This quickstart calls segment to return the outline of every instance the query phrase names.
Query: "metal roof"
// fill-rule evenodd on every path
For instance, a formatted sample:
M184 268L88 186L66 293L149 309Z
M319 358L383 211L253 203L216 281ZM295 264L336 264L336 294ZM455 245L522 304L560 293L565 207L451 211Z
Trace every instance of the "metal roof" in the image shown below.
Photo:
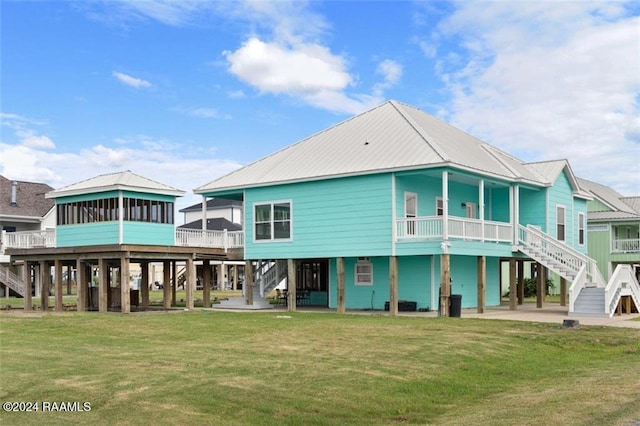
M242 207L243 205L242 201L220 198L211 198L213 199L208 199L206 205L208 210L213 210L222 208L233 207ZM197 203L179 210L180 213L189 212L198 212L202 211L202 203Z
M186 192L175 188L152 180L129 171L117 172L119 173L106 174L91 178L50 192L46 194L46 198L55 198L67 196L87 194L115 190L125 190L148 193L177 196L182 196Z
M542 186L546 184L536 172L525 166L522 161L414 107L394 101L389 101L381 105L324 130L209 183L194 189L195 193L239 189L249 187L397 170L407 170L447 165L510 181L519 180Z
M640 212L636 210L630 205L623 201L624 197L619 193L613 189L605 185L590 181L582 178L578 178L580 186L589 192L598 200L609 207L613 211L617 211L635 214Z

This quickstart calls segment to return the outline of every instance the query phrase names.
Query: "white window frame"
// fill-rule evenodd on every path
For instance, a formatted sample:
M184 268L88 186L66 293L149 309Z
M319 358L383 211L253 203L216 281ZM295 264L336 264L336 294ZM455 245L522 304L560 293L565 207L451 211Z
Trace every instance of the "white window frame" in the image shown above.
M435 215L438 216L444 216L444 206L443 197L437 196L435 199Z
M369 258L358 258L358 259L354 267L354 285L359 286L373 286L373 264ZM358 271L359 267L368 267L369 271L367 272ZM364 279L368 276L368 280Z
M578 216L578 243L580 246L584 246L586 242L586 231L585 227L586 219L585 214L579 211Z
M567 233L566 220L566 210L567 212L566 206L558 204L556 206L556 226L555 231L556 235L556 239L560 241L566 242ZM563 233L562 239L561 239L558 231L562 225ZM560 215L558 214L560 209L562 210L562 222L559 221Z
M293 240L293 204L292 200L274 200L276 201L260 202L253 203L253 242L257 243L291 241ZM281 204L289 204L289 216L288 221L289 223L289 237L285 238L275 238L275 228L274 224L277 222L286 222L287 220L283 221L275 221L274 207ZM264 221L259 223L269 223L270 227L270 238L258 239L256 229L257 221L256 208L260 206L270 206L270 212L269 221Z

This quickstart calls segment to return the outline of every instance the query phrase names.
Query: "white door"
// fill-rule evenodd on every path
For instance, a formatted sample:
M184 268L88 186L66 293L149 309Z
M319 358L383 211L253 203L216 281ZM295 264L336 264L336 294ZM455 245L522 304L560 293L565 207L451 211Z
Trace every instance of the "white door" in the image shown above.
M406 224L406 231L407 235L416 235L416 221L410 219L415 219L417 216L417 193L405 192L405 218L407 219Z

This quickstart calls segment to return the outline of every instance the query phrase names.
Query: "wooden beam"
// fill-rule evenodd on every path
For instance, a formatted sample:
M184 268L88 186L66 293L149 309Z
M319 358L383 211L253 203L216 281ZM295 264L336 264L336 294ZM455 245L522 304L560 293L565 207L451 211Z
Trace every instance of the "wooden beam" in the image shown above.
M390 256L389 261L389 316L398 316L398 263L397 256Z
M441 276L440 289L440 306L439 315L447 318L450 314L450 301L451 283L450 260L450 253L442 253L441 256L441 271L440 278Z
M108 303L109 281L109 268L106 259L102 258L99 258L98 261L99 277L98 275L98 292L99 294L98 298L99 312L104 313L108 312Z
M509 310L517 310L517 279L516 275L517 267L515 258L509 258L509 283L510 287L509 294Z
M524 260L517 260L517 287L518 305L522 305L524 302L524 295L525 291L524 284Z
M253 293L254 277L254 273L253 264L251 260L245 260L245 269L244 273L245 279L243 288L243 292L245 297L245 305L253 305Z
M50 270L48 262L44 261L40 261L39 264L40 286L40 291L41 307L42 311L47 311L49 304L50 275Z
M186 308L190 310L194 310L194 292L196 284L196 268L194 260L190 257L187 261L187 278L185 282L186 298Z
M76 286L77 312L85 312L87 309L87 289L88 279L87 266L82 259L77 259L76 264L77 269Z
M337 312L343 314L346 312L345 295L345 273L344 258L340 257L336 258L337 268Z
M163 309L170 309L171 305L171 292L172 282L171 283L172 274L171 276L172 270L172 262L167 260L163 261ZM175 263L174 268L175 270ZM174 275L175 278L175 272Z
M486 308L486 256L477 256L477 280L478 278L477 287L477 313L484 313Z
M60 259L54 260L55 282L55 311L60 313L63 309L63 293L62 295L63 287L62 283L63 269L62 271L63 266Z
M171 300L169 305L174 307L177 306L177 290L178 282L177 267L177 263L175 260L170 263L168 267L170 271L169 279L168 283Z
M144 260L141 264L141 282L140 286L141 296L141 306L142 310L147 310L149 307L149 262Z
M211 278L212 278L210 261L204 259L202 269L202 275L203 283L202 281L203 293L203 307L207 308L211 308Z
M560 306L567 306L567 281L564 277L560 277Z
M295 259L287 259L287 288L288 290L287 295L288 301L287 299L288 311L291 312L296 312L297 292L297 267Z
M536 303L536 308L542 308L545 294L545 268L542 264L538 263L537 266L537 280Z
M24 296L24 308L23 306L24 311L30 311L33 309L32 302L32 281L31 276L32 262L25 261L23 265L23 274Z
M131 309L130 302L130 288L129 275L130 271L129 258L123 255L120 259L120 275L121 297L121 313L130 313Z

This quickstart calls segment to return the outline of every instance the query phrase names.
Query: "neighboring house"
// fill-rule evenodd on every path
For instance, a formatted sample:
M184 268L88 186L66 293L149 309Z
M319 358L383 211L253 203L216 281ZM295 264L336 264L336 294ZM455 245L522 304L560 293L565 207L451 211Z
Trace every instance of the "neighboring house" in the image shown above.
M397 300L414 301L418 309L448 309L449 294L461 295L463 308L500 305L500 262L507 261L512 265L511 302L515 310L515 264L533 260L562 276L564 283L571 282L570 313L579 310L578 297L590 281L605 286L587 257L586 223L588 194L582 190L566 160L526 163L414 107L391 100L371 110L340 123L194 190L207 198L233 198L244 202L245 259L261 263L259 276L273 276L268 283L257 280L262 292L272 289L290 266L297 270L288 275L297 282L289 287L289 292L309 291L311 303L338 309L383 309L388 301L393 311ZM601 314L609 314L611 306L602 307ZM607 298L601 304L618 302Z
M9 265L10 257L4 253L7 245L33 244L36 239L40 245L46 245L48 236L52 242L55 223L55 212L53 200L46 199L45 194L53 189L48 184L12 180L0 175L0 294L5 294L8 282L15 280L17 270Z
M191 206L181 209L179 212L184 214L184 223L187 224L202 219L205 213L207 218L223 218L232 223L238 224L242 224L242 202L237 200L222 199L217 198L207 200L206 205L206 211L203 215L202 203L195 204Z
M624 264L634 265L636 276L640 276L640 196L632 197L625 197L607 186L583 179L579 179L580 186L590 192L594 199L587 203L588 213L588 254L597 261L600 269L607 278L611 276L617 265Z

